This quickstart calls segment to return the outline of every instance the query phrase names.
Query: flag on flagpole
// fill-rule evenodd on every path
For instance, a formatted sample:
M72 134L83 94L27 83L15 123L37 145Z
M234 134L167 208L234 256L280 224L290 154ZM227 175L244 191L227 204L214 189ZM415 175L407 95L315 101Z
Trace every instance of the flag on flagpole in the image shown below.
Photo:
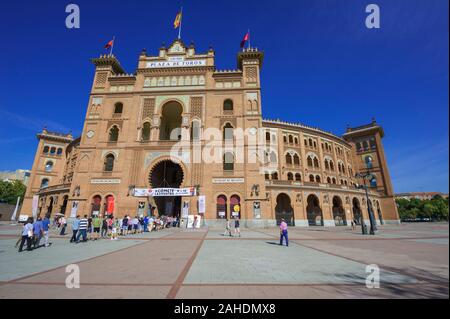
M244 48L244 47L247 42L248 40L249 42L250 34L248 31L243 38L240 44L240 47L243 48Z
M174 21L173 26L174 24L174 29L178 29L176 28L180 27L182 18L182 9L177 15Z
M106 49L108 49L112 47L114 43L114 39L110 40L104 47Z

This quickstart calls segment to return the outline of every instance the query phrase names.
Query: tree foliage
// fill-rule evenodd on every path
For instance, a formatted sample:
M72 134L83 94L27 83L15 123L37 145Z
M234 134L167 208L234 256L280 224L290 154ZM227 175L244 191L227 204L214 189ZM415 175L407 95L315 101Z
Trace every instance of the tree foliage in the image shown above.
M26 188L22 181L16 180L14 181L0 181L0 202L5 203L16 205L17 199L20 195L21 200L19 201L22 203L25 194Z
M401 198L396 200L400 217L402 219L429 218L433 220L444 220L448 221L449 211L449 201L448 197L444 199L442 196L436 195L430 200L422 200L414 198L410 200Z

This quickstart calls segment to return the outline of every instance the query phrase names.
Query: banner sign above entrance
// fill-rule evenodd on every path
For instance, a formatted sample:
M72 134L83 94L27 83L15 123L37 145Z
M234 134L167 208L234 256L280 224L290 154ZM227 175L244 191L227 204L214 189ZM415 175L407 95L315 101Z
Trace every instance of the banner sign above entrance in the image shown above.
M179 61L162 61L148 62L146 65L147 68L164 68L185 67L193 67L206 66L206 60L183 60Z
M134 191L134 196L139 197L149 197L147 196L156 197L161 197L184 196L196 196L196 188L194 187L190 187L188 188L168 188L142 189L136 188Z

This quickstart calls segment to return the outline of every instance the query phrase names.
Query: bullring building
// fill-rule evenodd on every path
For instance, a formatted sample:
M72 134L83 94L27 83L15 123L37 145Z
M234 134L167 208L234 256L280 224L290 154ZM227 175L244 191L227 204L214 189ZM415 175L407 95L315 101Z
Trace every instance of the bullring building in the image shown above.
M224 219L239 217L243 226L254 227L275 225L282 217L294 226L321 227L348 225L350 221L369 222L368 205L373 210L377 223L397 223L399 219L382 142L383 128L373 120L367 125L348 127L342 137L307 125L263 119L260 78L264 54L256 49L248 48L237 54L237 67L233 70L216 69L214 49L198 54L193 44L187 46L180 40L176 40L168 47L162 47L155 57L143 50L139 56L138 66L134 73L126 73L115 56L106 55L93 59L95 73L81 136L52 132L46 129L37 135L39 141L21 214L39 216L61 213L68 217L87 214L111 214L115 216L155 214L170 216L202 215L205 225L223 225ZM355 176L370 171L372 179L367 181L369 200L360 186L365 182Z

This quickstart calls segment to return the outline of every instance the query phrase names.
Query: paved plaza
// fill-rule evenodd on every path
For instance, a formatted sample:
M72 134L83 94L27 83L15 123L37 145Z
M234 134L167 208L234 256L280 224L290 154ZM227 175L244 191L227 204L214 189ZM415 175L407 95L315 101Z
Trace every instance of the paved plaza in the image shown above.
M206 298L424 298L449 298L449 225L442 223L388 225L382 226L376 236L362 236L359 229L353 232L349 227L315 228L289 228L290 247L278 246L278 228L260 229L242 229L242 238L231 238L222 235L223 229L169 229L121 238L117 241L101 240L77 244L69 244L69 235L63 237L52 233L51 247L18 253L14 246L20 231L18 226L2 223L0 227L0 298L183 298L187 299ZM79 289L66 289L66 267L70 264L78 264L80 271L81 285ZM375 264L380 268L380 288L366 288L366 265Z

